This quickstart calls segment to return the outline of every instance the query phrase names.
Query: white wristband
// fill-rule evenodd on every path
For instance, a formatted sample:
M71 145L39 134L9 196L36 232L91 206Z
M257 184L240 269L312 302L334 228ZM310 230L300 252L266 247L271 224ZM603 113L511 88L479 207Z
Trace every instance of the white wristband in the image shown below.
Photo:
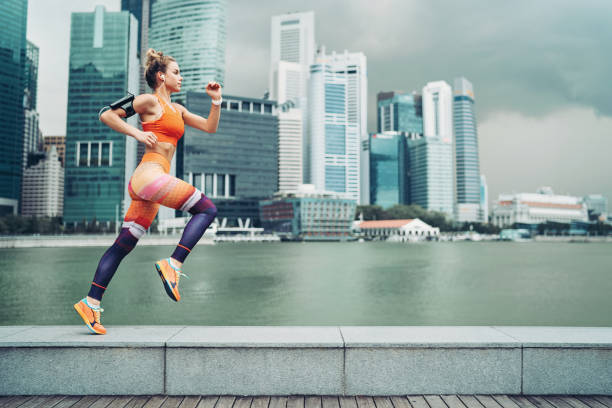
M220 97L220 98L216 100L212 100L212 104L217 105L217 106L221 104L222 102L222 97Z

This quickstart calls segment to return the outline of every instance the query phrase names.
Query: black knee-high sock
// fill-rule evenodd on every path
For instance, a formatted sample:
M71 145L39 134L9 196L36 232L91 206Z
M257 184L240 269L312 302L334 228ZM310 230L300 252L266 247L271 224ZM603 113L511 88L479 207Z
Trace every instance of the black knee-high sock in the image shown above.
M200 199L192 208L188 210L193 216L186 225L179 243L171 257L182 263L202 236L217 214L217 210L212 201L203 194Z
M101 300L105 290L116 271L121 261L135 246L138 240L129 230L129 228L122 228L119 235L113 244L104 254L100 260L88 295L94 299Z

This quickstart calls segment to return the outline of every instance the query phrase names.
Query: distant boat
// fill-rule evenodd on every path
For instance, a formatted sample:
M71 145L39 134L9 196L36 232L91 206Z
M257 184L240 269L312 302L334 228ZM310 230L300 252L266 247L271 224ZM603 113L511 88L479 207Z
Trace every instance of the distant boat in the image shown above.
M526 229L503 229L500 233L500 240L505 241L510 241L521 242L532 241L530 232Z

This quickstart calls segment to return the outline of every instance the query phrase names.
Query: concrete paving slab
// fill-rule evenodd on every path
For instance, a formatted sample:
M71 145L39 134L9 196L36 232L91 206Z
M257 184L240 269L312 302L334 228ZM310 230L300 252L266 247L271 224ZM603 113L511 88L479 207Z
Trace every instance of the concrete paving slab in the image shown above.
M0 395L127 395L160 394L164 392L164 347L103 347L97 345L93 347L0 347Z
M167 342L167 347L220 347L224 348L241 347L290 347L343 348L343 341L338 327L320 326L190 326L181 331Z
M0 338L5 337L12 335L21 331L25 331L33 326L0 326Z
M504 347L492 348L441 347L421 348L401 348L395 346L387 348L347 348L345 359L346 395L394 395L419 394L521 394L521 349Z
M291 348L284 346L277 348L245 347L221 348L216 346L199 348L191 347L180 348L176 347L166 349L166 392L171 395L330 395L339 395L343 393L343 348L317 348L313 347Z
M557 327L535 326L494 326L495 329L521 342L524 347L545 347L582 348L587 347L608 348L612 348L612 327Z
M523 353L523 394L585 394L612 395L612 349L594 348L524 348Z
M164 347L167 341L182 330L185 326L106 326L108 334L102 335L92 334L84 324L78 326L39 326L31 327L26 330L17 331L9 335L0 338L0 347L91 347L95 346L110 347Z
M394 347L459 348L465 347L470 348L480 347L485 348L491 347L512 348L520 347L520 342L509 336L488 326L341 326L340 329L347 348L364 347L380 347L385 348Z

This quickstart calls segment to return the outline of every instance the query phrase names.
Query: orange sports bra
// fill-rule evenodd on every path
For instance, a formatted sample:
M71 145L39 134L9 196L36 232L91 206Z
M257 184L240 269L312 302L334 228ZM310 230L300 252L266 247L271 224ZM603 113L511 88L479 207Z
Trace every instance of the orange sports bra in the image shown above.
M161 117L153 121L141 122L143 131L151 131L156 135L159 142L165 142L170 143L176 146L178 141L184 134L184 122L181 113L156 94L155 95L159 100L163 110Z

